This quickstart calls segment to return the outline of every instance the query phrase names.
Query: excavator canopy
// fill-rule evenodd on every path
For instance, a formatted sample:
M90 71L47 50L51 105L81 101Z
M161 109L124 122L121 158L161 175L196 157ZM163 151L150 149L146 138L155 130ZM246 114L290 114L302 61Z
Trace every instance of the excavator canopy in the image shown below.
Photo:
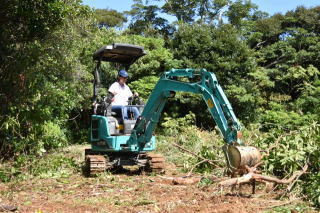
M96 60L111 62L114 62L122 64L126 66L130 66L132 64L138 59L146 54L143 47L135 45L119 43L115 43L113 44L104 46L97 50L93 55L93 59Z

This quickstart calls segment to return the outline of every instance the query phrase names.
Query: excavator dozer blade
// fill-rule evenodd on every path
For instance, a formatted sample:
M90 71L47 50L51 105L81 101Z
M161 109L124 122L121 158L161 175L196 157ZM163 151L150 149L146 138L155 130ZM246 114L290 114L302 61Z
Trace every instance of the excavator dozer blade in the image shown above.
M228 145L224 145L222 148L225 154L228 166L232 171L242 170L245 169L245 166L251 167L256 165L256 164L260 162L261 158L261 156L260 152L257 148L250 146L242 146Z

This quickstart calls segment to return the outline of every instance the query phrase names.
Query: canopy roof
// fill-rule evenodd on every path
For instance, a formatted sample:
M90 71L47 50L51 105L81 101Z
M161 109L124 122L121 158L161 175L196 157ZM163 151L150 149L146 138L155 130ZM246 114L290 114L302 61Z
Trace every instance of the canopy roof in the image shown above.
M93 55L93 60L97 60L120 63L124 65L129 66L132 64L138 59L146 54L143 47L135 45L119 43L115 43L113 44L104 46L97 50Z

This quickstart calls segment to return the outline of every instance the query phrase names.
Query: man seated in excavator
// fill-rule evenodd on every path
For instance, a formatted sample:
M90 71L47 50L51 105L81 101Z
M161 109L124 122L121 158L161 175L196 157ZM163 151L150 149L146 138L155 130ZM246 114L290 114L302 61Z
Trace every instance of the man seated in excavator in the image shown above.
M108 90L113 96L111 104L112 106L112 111L117 114L121 116L123 120L133 119L135 120L139 117L140 113L137 107L129 106L128 108L128 102L132 102L130 101L134 98L132 97L138 97L138 93L132 93L132 92L126 83L128 78L128 73L123 69L118 72L118 77L117 81L112 84L109 88Z

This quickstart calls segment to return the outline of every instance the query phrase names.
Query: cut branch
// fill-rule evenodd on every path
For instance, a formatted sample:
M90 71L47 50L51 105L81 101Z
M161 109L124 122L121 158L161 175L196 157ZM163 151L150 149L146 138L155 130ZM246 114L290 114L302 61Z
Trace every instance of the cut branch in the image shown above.
M206 160L203 160L194 165L191 170L190 170L186 176L191 176L193 170L198 166L203 163L208 162L208 159L204 159Z
M233 178L223 181L222 181L218 184L221 186L228 186L235 185L243 183L247 183L255 180L258 181L265 181L272 182L280 184L288 184L292 182L298 177L298 178L307 171L308 167L308 164L306 164L301 171L299 171L295 173L288 179L279 179L275 177L266 176L254 173L254 170L252 169L246 174L241 177L237 178Z

